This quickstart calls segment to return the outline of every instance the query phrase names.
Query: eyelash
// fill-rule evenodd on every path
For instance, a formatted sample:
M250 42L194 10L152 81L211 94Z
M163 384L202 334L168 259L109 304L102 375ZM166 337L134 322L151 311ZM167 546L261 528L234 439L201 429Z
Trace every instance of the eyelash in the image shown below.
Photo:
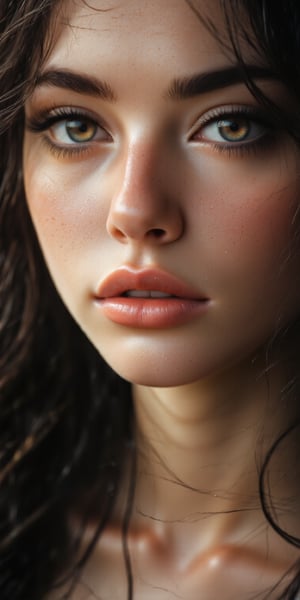
M202 144L210 147L213 151L223 155L234 156L243 156L246 154L254 154L260 149L269 145L274 142L275 127L260 110L244 106L227 106L213 109L204 115L197 123L197 127L189 138L189 141ZM107 137L103 142L108 142L112 140L104 123L98 122L84 111L80 109L68 108L59 108L52 112L43 112L27 120L26 126L30 132L37 133L44 133L42 140L50 151L58 158L67 158L85 155L91 151L91 145L95 140L96 135L86 142L75 142L62 146L53 142L47 133L51 128L64 122L75 120L81 121L94 126L96 131L100 132L102 130ZM233 120L239 118L244 120L249 126L254 124L259 125L266 130L263 133L251 140L241 141L215 142L199 137L197 140L197 134L203 129L215 124L218 128L218 121Z

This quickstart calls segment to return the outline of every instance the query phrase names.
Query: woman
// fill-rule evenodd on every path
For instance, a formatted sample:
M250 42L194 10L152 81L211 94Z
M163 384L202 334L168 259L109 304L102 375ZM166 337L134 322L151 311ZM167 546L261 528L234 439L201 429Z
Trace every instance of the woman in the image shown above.
M296 59L299 49L300 9L295 1L278 8L271 2L166 1L112 0L17 2L1 0L1 284L1 571L1 599L82 598L199 599L297 598L299 587L298 368L300 287L299 282L299 68Z

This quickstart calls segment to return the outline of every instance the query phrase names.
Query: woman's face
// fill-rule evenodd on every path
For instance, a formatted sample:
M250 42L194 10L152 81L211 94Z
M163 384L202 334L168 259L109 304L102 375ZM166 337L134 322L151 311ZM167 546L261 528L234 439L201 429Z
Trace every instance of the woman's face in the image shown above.
M269 114L259 106L234 70L235 61L217 43L184 0L93 0L87 4L79 1L65 3L53 49L42 69L35 91L27 102L24 153L25 188L30 211L48 267L59 292L73 316L101 354L120 375L136 383L163 387L192 382L242 362L267 341L278 324L286 323L295 316L299 304L298 259L290 249L293 219L298 203L298 151L292 141L272 124ZM292 102L279 82L258 75L257 84L282 106ZM223 26L215 2L197 1L200 14L208 15L207 6L220 31Z

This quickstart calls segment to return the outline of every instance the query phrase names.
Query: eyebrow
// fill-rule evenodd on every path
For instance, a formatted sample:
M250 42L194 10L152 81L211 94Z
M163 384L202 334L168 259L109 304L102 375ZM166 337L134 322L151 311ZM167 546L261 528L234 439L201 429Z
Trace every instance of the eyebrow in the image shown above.
M237 66L227 67L217 70L203 73L192 76L179 79L177 78L173 80L167 92L167 97L173 100L184 100L205 93L228 87L241 83L245 84L247 80L256 79L278 79L274 73L269 69L262 67L246 65L244 70Z
M241 83L245 83L248 79L278 79L274 73L269 69L262 67L248 65L244 71L238 66L227 67L216 70L193 75L189 77L177 78L173 79L169 87L165 96L170 99L175 100L184 100L199 95L235 85ZM46 85L71 90L77 93L82 93L97 97L107 101L114 102L118 99L108 82L102 81L95 77L85 75L68 70L56 69L51 69L39 74L35 83L35 87L40 87Z
M48 85L60 88L71 90L77 93L83 93L103 99L112 102L116 102L116 97L112 89L109 84L92 76L87 76L67 70L55 69L57 70L47 70L39 75L35 83L35 87L39 87L44 85Z

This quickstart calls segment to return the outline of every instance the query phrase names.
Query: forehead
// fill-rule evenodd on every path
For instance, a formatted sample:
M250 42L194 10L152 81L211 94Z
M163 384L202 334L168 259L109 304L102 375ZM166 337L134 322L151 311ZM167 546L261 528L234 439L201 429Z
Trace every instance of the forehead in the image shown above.
M82 0L70 0L64 2L58 14L55 42L46 65L63 62L65 66L75 67L79 70L86 69L89 64L102 69L109 66L116 61L124 67L133 70L135 66L144 67L146 73L148 64L160 66L164 63L176 66L179 70L181 65L192 72L199 68L199 61L203 60L209 69L211 62L214 67L224 65L224 49L203 23L202 19L212 19L220 34L225 33L225 29L219 6L219 0L195 0L192 6L187 0L108 0L90 0L87 4Z

